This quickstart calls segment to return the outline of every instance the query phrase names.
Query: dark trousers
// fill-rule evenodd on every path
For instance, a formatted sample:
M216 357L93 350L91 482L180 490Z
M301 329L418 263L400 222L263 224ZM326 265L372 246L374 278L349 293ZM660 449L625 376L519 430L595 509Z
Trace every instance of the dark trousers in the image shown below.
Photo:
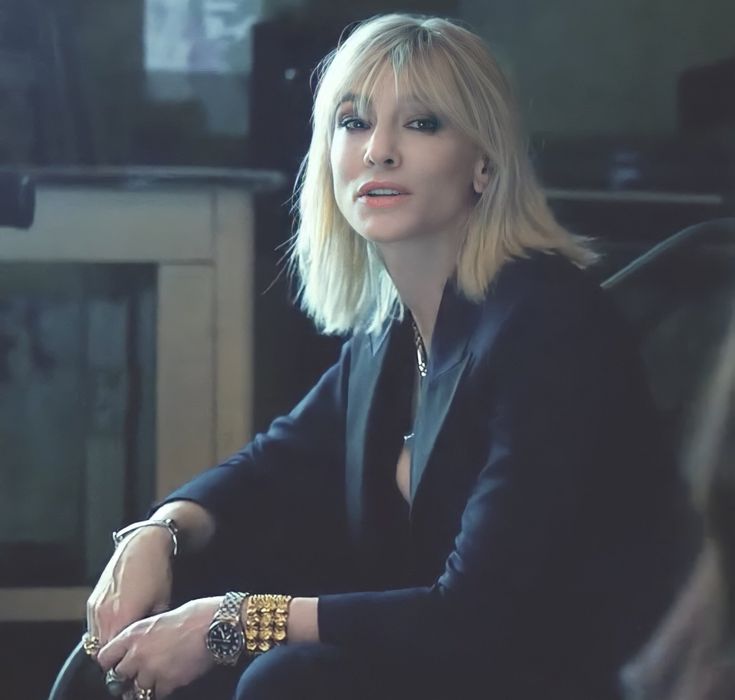
M412 687L411 679L398 667L379 666L352 658L343 651L333 646L321 643L298 643L276 648L252 660L243 668L215 668L212 672L171 696L171 700L394 700L409 700L413 697L428 700L437 696L427 695L425 687L419 694L419 688Z

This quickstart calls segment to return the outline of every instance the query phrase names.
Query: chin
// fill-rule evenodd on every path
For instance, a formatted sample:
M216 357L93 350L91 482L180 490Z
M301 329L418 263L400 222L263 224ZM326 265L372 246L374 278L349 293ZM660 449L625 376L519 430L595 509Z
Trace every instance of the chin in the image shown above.
M409 240L421 235L421 231L414 226L407 226L393 219L387 217L380 221L363 221L355 222L359 225L353 225L353 229L363 238L374 243L386 243L399 242Z
M392 230L384 228L378 230L363 228L356 233L366 240L376 244L385 244L398 243L414 239L420 235L414 231L396 230Z

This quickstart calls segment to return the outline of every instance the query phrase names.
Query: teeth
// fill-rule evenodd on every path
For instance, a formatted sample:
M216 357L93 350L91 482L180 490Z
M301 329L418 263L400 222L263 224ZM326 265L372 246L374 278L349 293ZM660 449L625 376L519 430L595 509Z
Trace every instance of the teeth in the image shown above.
M373 189L366 193L370 196L378 196L395 195L399 195L400 193L399 191L391 189Z

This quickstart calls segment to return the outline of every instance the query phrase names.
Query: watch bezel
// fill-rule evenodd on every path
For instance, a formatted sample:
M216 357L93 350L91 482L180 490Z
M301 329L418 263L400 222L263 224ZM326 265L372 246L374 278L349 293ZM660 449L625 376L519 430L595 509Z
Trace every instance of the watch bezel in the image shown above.
M212 622L209 627L207 632L206 643L207 648L218 663L227 664L235 664L245 647L245 637L240 622L233 620L224 620L220 619ZM229 628L228 640L218 640L218 646L214 645L212 637L214 629ZM219 647L223 641L230 644L230 649L226 652L221 651Z

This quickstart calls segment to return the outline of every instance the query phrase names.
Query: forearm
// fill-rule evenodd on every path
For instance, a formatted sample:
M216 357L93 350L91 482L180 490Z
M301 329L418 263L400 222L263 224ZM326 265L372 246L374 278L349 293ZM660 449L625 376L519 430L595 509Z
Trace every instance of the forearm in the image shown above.
M287 627L287 638L290 643L301 642L319 641L318 616L318 598L314 597L297 597L292 599L290 603Z
M215 530L215 521L212 515L200 505L191 501L179 500L166 503L160 507L153 513L152 518L157 519L173 518L179 531L179 545L182 551L188 553L195 553L205 548L213 538Z

